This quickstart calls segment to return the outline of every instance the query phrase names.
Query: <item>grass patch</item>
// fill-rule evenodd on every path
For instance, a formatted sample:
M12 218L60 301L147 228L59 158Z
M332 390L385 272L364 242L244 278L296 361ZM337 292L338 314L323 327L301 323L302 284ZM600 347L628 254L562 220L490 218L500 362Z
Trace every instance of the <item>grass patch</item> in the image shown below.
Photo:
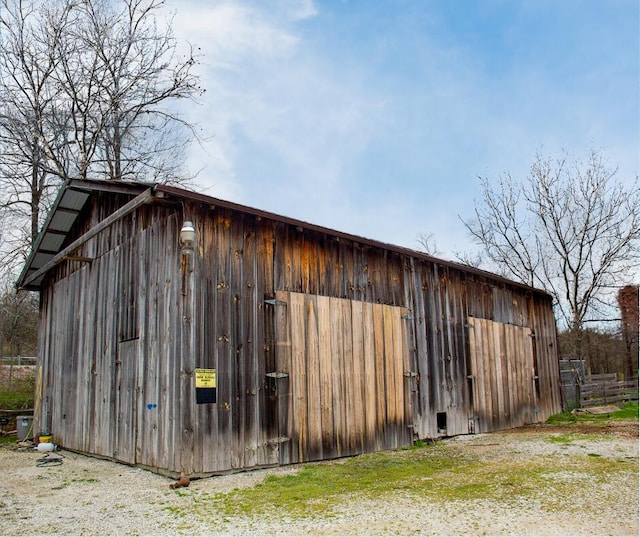
M430 486L430 478L434 478L440 472L454 471L464 464L464 459L445 456L442 450L427 447L417 447L409 449L361 456L329 463L310 464L303 467L298 473L282 476L268 476L264 482L252 488L233 491L215 498L219 508L225 515L287 513L291 516L312 516L329 511L336 505L356 495L362 498L376 499L395 492L420 491Z
M566 445L570 445L586 441L597 441L603 439L603 435L596 432L588 434L581 432L575 432L571 431L566 434L561 434L550 436L545 438L545 442Z
M608 414L596 414L564 412L550 416L547 421L548 424L557 425L580 422L604 422L610 420L634 420L638 421L639 417L639 407L638 402L626 402L618 411Z
M638 402L628 402L623 405L620 410L611 416L611 419L622 420L639 420L639 406Z
M547 442L554 443L566 444L570 444L574 442L577 438L575 436L563 435L558 435L556 436L552 436L547 439Z
M4 435L0 436L0 445L5 444L13 444L17 442L17 436L15 435L9 435L5 436Z
M534 498L551 511L573 508L570 502L565 505L560 499L571 498L574 484L557 477L568 473L580 475L582 480L597 482L615 475L637 472L637 460L616 460L588 455L554 459L546 456L489 460L468 452L452 443L443 442L409 449L366 455L332 462L304 465L298 473L281 476L268 476L262 483L250 488L233 490L227 493L193 495L187 505L170 507L173 514L191 513L206 520L215 517L219 520L239 516L285 519L314 518L331 518L340 506L350 501L380 500L395 501L399 498L414 497L447 504L453 502L471 500L485 500L508 503L524 498ZM571 437L565 437L566 442L574 441Z
M7 370L0 377L0 409L7 410L21 410L33 408L35 389L35 373L31 372L21 375L13 375L10 380Z

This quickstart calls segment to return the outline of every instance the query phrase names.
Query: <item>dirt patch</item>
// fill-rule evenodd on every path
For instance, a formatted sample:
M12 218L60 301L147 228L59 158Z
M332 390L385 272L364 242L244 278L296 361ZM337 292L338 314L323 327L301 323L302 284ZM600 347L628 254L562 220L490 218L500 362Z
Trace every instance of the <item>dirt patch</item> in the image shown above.
M545 424L535 425L531 425L511 430L515 434L528 434L526 433L538 434L542 432L555 433L568 433L593 434L608 434L637 439L639 435L639 425L638 421L615 420L603 422L594 421L584 422L577 422L559 425L549 425Z
M638 535L638 423L612 422L595 426L580 425L527 427L499 433L461 436L442 443L453 456L458 453L488 467L518 463L544 466L538 478L536 494L526 496L507 481L495 485L514 488L498 502L493 495L443 502L398 490L384 499L348 496L326 516L299 518L275 512L260 516L229 516L216 511L214 496L260 483L269 475L282 475L298 472L299 466L262 470L193 481L189 487L173 490L168 486L174 481L143 470L65 451L60 465L38 463L43 453L11 446L0 446L2 493L0 497L0 534L15 535L51 534L64 535L191 535L195 534L238 535L563 535ZM580 467L580 460L601 460L603 470L597 477ZM606 469L620 464L629 471L610 472Z

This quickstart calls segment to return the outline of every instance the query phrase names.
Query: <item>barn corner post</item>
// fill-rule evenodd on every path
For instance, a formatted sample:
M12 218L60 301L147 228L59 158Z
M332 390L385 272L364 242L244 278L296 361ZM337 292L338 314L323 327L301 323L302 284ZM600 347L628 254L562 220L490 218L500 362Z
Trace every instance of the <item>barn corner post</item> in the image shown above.
M195 228L193 221L185 218L180 231L180 278L181 284L179 312L181 334L180 353L180 386L179 390L180 398L179 409L181 438L179 456L180 475L190 476L195 472L194 455L195 414L194 410L195 340L195 302L194 297L195 275L195 247L197 240Z

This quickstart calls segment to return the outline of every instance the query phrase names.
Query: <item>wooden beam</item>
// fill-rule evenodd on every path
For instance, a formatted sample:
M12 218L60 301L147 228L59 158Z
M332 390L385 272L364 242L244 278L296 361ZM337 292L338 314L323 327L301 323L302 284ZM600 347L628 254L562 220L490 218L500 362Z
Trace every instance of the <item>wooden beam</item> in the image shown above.
M69 255L64 257L64 260L69 261L73 261L91 263L93 262L94 258L85 257L79 256L73 256Z
M39 269L26 278L20 288L26 288L32 282L50 270L64 259L69 254L120 219L132 212L141 206L150 202L153 198L153 189L149 188L103 220L84 234L70 244Z
M87 192L99 191L113 193L117 193L129 195L138 191L138 193L142 193L144 186L140 184L134 184L121 181L93 180L87 180L73 179L68 182L67 188L74 191ZM153 185L147 185L145 186L153 187Z

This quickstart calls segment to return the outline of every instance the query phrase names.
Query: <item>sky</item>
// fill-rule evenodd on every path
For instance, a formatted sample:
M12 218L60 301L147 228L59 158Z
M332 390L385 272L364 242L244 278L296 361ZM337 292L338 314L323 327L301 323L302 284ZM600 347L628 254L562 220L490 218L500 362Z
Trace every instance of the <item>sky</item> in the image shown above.
M623 181L633 179L640 171L640 3L636 0L186 0L167 0L177 39L198 46L202 55L199 71L205 91L200 104L185 111L187 118L198 123L205 142L192 148L187 160L190 171L200 171L196 181L209 195L360 236L420 250L419 235L432 235L440 257L455 260L455 253L475 250L460 219L474 216L474 200L481 198L480 176L495 180L508 172L515 178L525 178L536 154L558 156L564 150L577 159L587 159L591 149L599 150Z

